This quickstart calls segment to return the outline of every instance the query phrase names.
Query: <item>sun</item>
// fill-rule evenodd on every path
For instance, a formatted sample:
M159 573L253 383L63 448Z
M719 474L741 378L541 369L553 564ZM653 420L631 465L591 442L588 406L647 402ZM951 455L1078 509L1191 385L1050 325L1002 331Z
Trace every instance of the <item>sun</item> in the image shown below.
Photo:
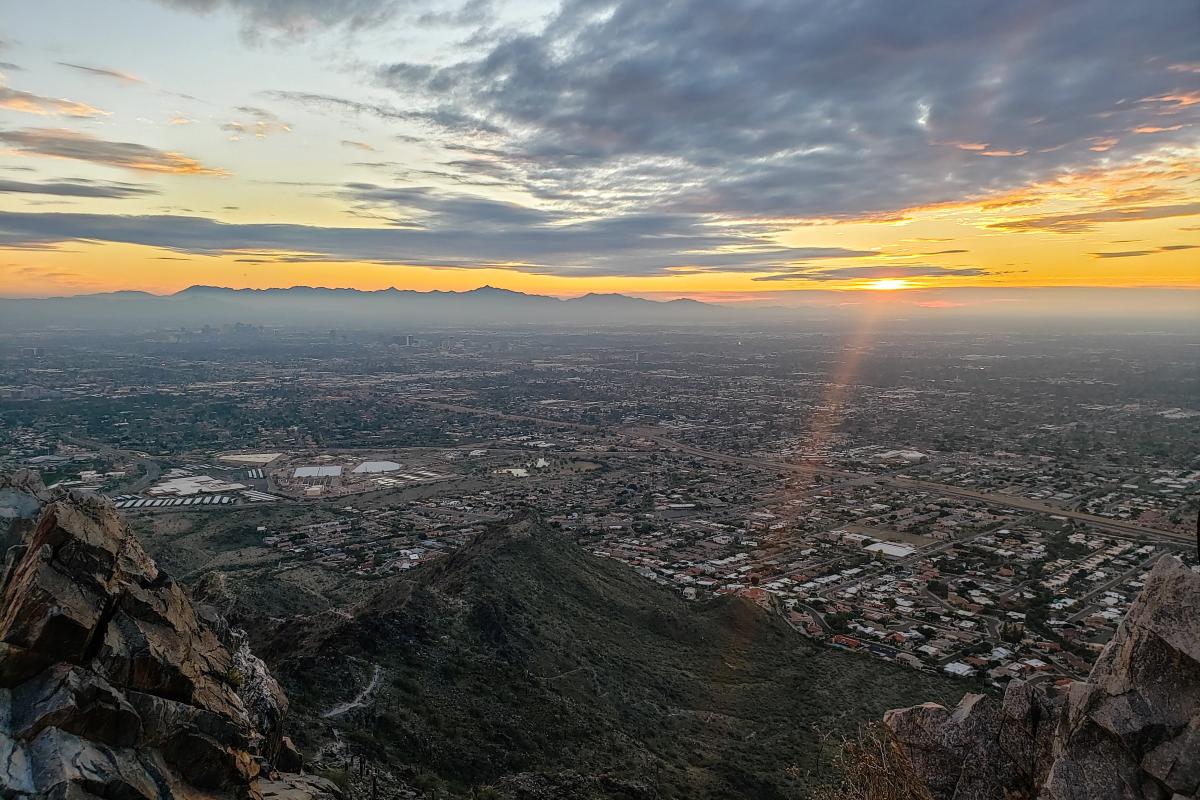
M908 281L903 279L887 278L877 279L867 284L864 288L873 290L888 291L908 288L913 285Z

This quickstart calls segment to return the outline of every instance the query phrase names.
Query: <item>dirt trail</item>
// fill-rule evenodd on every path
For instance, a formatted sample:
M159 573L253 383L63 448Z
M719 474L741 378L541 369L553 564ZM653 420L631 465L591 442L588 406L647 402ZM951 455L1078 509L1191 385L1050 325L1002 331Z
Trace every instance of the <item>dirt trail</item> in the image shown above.
M374 667L371 679L365 688L351 701L337 705L323 713L323 718L332 718L340 716L354 709L364 706L376 689L380 681L382 670L377 663Z

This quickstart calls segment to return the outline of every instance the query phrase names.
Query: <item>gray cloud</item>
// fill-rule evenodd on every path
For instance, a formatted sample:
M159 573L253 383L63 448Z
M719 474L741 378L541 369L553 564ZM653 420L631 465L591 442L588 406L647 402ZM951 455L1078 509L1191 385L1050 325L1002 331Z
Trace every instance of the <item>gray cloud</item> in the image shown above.
M322 111L341 110L359 114L374 116L382 119L410 122L461 132L479 132L497 134L502 132L500 128L469 113L457 111L447 107L437 107L425 110L400 109L388 104L361 101L325 94L280 90L268 90L260 94L276 99L291 102Z
M159 193L156 188L142 184L75 179L58 181L30 182L0 179L0 194L30 194L68 197L120 199L157 194Z
M1075 233L1093 230L1098 224L1200 215L1200 202L1190 203L1140 207L1126 207L1084 212L1039 215L993 223L987 227L1008 231L1045 231L1059 233Z
M823 282L870 279L895 279L929 277L973 277L990 274L986 269L975 267L949 268L932 265L866 265L860 266L842 267L787 273L756 277L751 280L763 282Z
M141 144L103 140L84 133L54 128L28 128L19 130L0 130L0 142L7 144L20 153L26 154L83 161L131 170L174 174L215 175L226 174L222 170L206 166L191 157L178 153L159 150Z
M140 84L145 82L141 78L125 72L114 69L83 65L66 62L57 62L61 66L66 67L92 76L106 78L130 84Z
M411 102L430 102L485 118L503 133L491 152L517 172L521 184L544 199L572 199L618 207L666 207L676 211L772 216L839 217L884 212L911 205L948 201L1143 152L1145 147L1192 141L1185 124L1200 118L1200 106L1138 101L1185 91L1192 77L1168 67L1194 58L1199 18L1194 0L1161 0L1148 7L1119 0L1017 0L1001 3L930 0L897 8L884 0L681 0L664 4L637 0L567 0L541 33L507 36L481 56L446 66L401 62L380 68L377 79ZM1172 130L1148 137L1129 134L1148 120Z
M294 39L336 28L355 30L377 26L393 18L407 3L400 0L157 0L162 4L173 8L202 13L227 10L239 16L243 24L242 34L247 40L256 41L267 36Z
M1180 245L1165 245L1154 249L1144 250L1094 252L1089 254L1096 258L1103 259L1138 257L1157 254L1158 253L1180 251L1194 249L1200 249L1200 245L1178 244Z
M393 214L387 227L323 227L289 224L231 224L196 216L131 216L92 214L0 213L0 244L11 247L47 247L80 240L139 244L195 254L228 253L273 260L350 260L466 269L496 267L535 273L567 275L661 275L683 270L770 271L793 268L802 259L850 259L876 255L872 252L833 248L785 248L773 243L765 229L756 233L715 225L705 218L679 214L633 214L577 219L556 211L542 211L513 204L422 189L389 189L368 184L351 184L340 190L355 202L387 209Z

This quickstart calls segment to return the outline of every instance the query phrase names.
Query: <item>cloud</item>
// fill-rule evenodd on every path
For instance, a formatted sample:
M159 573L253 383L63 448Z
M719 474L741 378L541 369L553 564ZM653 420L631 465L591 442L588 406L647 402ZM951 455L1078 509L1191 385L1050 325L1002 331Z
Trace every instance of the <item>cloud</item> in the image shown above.
M209 13L220 10L227 10L237 15L243 23L242 36L252 42L268 37L287 39L297 39L336 28L351 30L375 27L394 17L404 4L395 0L158 0L163 5L192 12Z
M391 211L384 227L326 227L292 224L233 224L197 216L136 216L53 213L0 213L0 243L10 247L52 247L78 240L136 244L193 254L230 254L273 261L354 261L462 269L497 268L539 274L605 276L671 275L683 271L769 271L792 268L801 258L830 260L874 256L875 252L828 248L786 248L774 243L770 229L754 233L718 225L705 218L678 214L631 214L582 219L505 202L426 189L389 189L368 184L352 184L340 190L360 202Z
M232 134L230 138L234 140L240 139L243 134L252 135L256 138L264 138L276 133L290 133L292 129L291 125L281 120L271 112L261 108L250 106L239 106L236 110L242 114L251 117L249 121L233 120L220 125L220 129Z
M15 111L45 116L56 115L77 118L85 118L108 115L107 112L83 103L66 99L46 97L0 85L0 108Z
M71 197L121 199L156 194L160 193L156 188L142 184L75 179L58 181L28 182L0 179L0 194L29 194Z
M506 34L452 63L395 62L378 69L377 80L397 93L401 109L425 104L485 121L496 130L489 152L510 169L513 184L541 199L570 202L593 209L630 208L777 218L852 218L972 197L1073 171L1136 157L1150 148L1188 142L1186 127L1147 138L1126 135L1151 111L1172 111L1171 125L1200 117L1200 104L1190 105L1189 74L1163 66L1195 61L1195 0L1160 0L1152 12L1123 0L1015 0L1001 4L935 0L906 5L902 14L882 0L810 0L798 8L794 0L678 0L666 4L637 0L565 0L539 31Z
M97 77L106 78L129 84L143 84L146 82L138 77L128 73L114 69L83 65L66 62L58 62L59 65Z
M751 280L762 282L826 282L852 280L885 279L964 277L975 277L989 274L987 270L977 267L949 268L930 265L876 265L829 268L756 277Z
M14 63L5 61L0 61L0 69L12 71L23 71L24 68Z
M1093 230L1098 225L1108 223L1147 220L1200 215L1200 202L1192 203L1152 206L1111 208L1102 210L1057 214L1049 214L1002 221L990 224L989 228L1010 231L1046 231L1058 233L1075 233Z
M226 175L226 171L206 166L192 158L179 153L159 150L139 144L104 140L87 134L64 129L46 128L29 128L20 130L0 131L0 142L8 145L22 154L77 160L131 170L176 174L199 175Z
M1155 250L1133 250L1131 251L1121 251L1099 252L1090 253L1093 257L1101 259L1128 258L1131 257L1139 257L1154 254Z
M434 27L443 26L479 28L488 25L495 21L496 17L493 0L467 0L460 7L447 10L441 7L436 11L427 11L420 13L416 20L417 24L426 27Z
M341 140L341 145L344 147L370 152L378 152L378 149L367 143L353 140Z
M269 90L261 93L265 96L294 103L321 111L338 110L374 116L382 119L411 122L453 131L498 134L502 132L499 127L467 112L460 112L444 107L436 107L425 110L399 109L389 104L361 101L324 94L281 90Z
M1194 249L1200 249L1200 245L1180 244L1178 245L1167 245L1149 250L1115 251L1101 252L1094 252L1089 255L1099 259L1105 259L1138 257L1152 255L1159 253L1180 251Z

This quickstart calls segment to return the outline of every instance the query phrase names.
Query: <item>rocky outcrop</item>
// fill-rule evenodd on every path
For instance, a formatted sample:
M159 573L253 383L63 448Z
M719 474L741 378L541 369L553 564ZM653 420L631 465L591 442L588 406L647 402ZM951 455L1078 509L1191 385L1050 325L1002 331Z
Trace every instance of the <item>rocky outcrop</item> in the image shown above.
M1042 800L1181 800L1200 797L1200 576L1171 556L1160 559L1114 637L1098 659L1086 681L1073 682L1064 698L1052 700L1021 681L1010 684L1001 700L968 693L952 712L934 703L888 712L883 722L896 752L912 766L934 800L1012 800L1019 797Z
M278 777L272 763L281 753L281 726L287 707L286 696L237 631L212 611L198 612L186 590L156 566L108 502L92 494L47 492L30 473L0 478L0 505L9 510L9 530L21 529L22 542L8 550L0 593L0 788L5 798L243 798L257 800L264 780ZM309 799L333 791L317 778L290 781L291 796L309 786Z

